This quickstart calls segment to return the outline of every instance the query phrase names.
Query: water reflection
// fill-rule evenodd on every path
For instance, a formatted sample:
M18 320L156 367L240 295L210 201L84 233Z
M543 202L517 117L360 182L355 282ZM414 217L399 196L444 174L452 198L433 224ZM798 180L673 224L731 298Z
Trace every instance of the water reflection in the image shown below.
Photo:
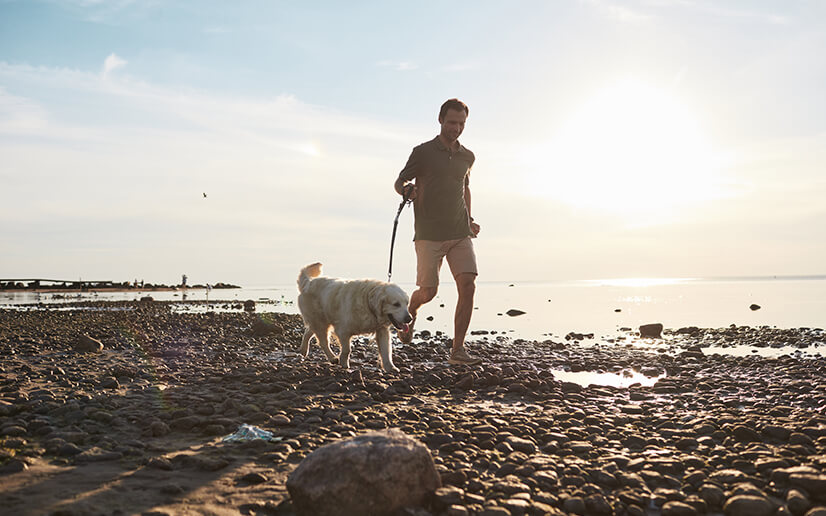
M620 388L625 388L635 384L639 384L643 386L652 386L661 378L666 377L665 373L653 377L645 375L632 369L625 369L617 373L612 373L589 371L581 371L573 372L555 368L552 372L555 379L560 381L575 383L584 387L591 385L606 386Z

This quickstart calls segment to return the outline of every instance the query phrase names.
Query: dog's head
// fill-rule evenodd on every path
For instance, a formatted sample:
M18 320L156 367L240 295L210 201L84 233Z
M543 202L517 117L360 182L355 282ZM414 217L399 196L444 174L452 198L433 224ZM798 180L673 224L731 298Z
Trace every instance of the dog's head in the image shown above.
M383 324L387 322L398 330L407 330L412 318L408 310L409 298L407 294L397 285L389 283L378 286L370 293L370 305L379 322Z

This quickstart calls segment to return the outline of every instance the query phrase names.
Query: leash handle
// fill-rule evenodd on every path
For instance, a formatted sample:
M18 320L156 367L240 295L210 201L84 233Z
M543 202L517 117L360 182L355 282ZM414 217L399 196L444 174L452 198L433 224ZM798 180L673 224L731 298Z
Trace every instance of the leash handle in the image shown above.
M412 183L407 183L403 188L402 197L403 195L403 203L408 203L412 202L410 198L410 196L415 188L415 185Z

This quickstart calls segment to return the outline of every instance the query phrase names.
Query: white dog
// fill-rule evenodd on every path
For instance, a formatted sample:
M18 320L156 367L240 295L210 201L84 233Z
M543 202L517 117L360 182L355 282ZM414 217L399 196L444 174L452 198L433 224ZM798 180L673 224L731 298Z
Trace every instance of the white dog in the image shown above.
M298 303L304 323L307 328L302 341L300 352L305 358L308 354L311 336L315 336L328 359L348 369L351 347L351 337L374 332L379 350L378 366L387 372L398 371L392 360L389 326L405 331L412 320L408 308L409 297L398 285L374 280L348 280L320 277L322 264L315 263L302 268L297 281L299 293ZM332 327L341 344L340 357L336 357L329 347L329 333Z

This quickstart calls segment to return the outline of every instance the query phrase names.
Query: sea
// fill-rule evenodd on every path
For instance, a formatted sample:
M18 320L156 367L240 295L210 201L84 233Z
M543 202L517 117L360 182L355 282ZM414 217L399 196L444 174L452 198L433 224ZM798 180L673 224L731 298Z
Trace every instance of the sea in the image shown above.
M470 330L533 340L565 337L569 333L594 334L594 338L609 338L628 328L635 329L646 323L661 323L667 328L677 329L682 327L719 328L731 325L780 328L826 328L826 275L811 276L709 278L650 278L525 282L478 282ZM256 301L258 312L298 313L296 285L287 285L242 287L238 289L189 289L185 291L155 291L40 293L26 291L0 292L0 308L19 308L36 309L38 303L54 307L79 301L136 301L148 295L159 301L180 301L182 310L233 310L231 305L248 300ZM457 297L454 283L443 282L435 299L421 308L416 328L452 334L453 314ZM416 288L411 284L400 284L409 293Z
M575 339L579 345L621 345L642 324L661 323L666 328L675 330L683 327L716 328L740 326L812 330L816 336L814 345L803 351L794 347L756 348L747 345L718 348L707 351L743 356L754 354L769 356L789 354L819 357L826 355L826 275L712 278L659 278L518 282L478 282L469 339L524 340L567 342ZM298 313L296 285L245 286L238 289L194 289L171 291L84 292L74 293L0 292L0 308L25 310L77 308L71 304L81 301L137 301L148 295L158 301L176 301L174 310L187 312L238 311L238 305L248 300L256 301L256 312ZM453 335L453 316L457 295L453 282L443 282L435 299L419 310L416 329ZM644 379L637 376L613 378L615 385ZM400 283L407 292L415 290L415 285Z

